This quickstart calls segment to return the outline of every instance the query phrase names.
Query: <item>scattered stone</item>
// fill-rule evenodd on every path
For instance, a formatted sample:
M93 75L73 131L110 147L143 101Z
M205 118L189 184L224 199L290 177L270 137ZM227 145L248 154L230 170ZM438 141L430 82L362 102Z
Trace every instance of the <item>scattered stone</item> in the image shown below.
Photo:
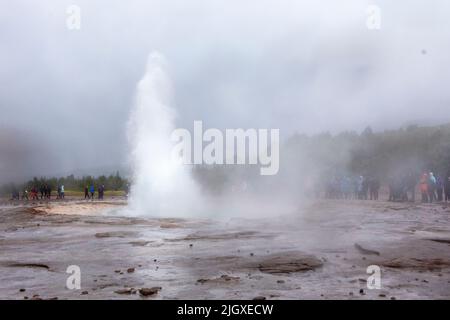
M352 296L354 295L353 292L349 292L349 295Z
M258 296L256 297L255 297L251 300L266 300L266 297L262 296Z
M88 295L88 291L84 291L80 294L83 295Z
M360 244L355 243L354 245L357 250L361 253L367 255L380 255L380 253L378 251L366 249L359 245Z
M286 282L283 280L277 280L277 283L282 284Z
M193 246L193 244L188 244L190 245L188 246L192 248Z
M218 278L206 279L198 279L197 282L202 284L210 282L221 283L225 283L238 281L241 279L238 277L234 277L226 275L222 275Z
M128 268L127 271L127 273L133 273L135 270L135 268Z
M254 253L250 253L250 256L254 256Z
M26 296L25 295L23 299L26 300L30 299Z
M133 288L124 288L126 289L121 289L114 291L116 294L127 295L135 294L136 292L137 291Z
M118 273L122 272L120 271L122 270L116 270L113 272Z
M153 287L151 288L143 288L139 289L139 292L141 296L145 296L145 297L154 295L158 293L162 288L160 287Z
M359 291L359 292L361 295L365 295L365 293L363 289L361 288Z
M389 299L393 300L396 300L396 297L393 296Z
M19 292L23 292L27 291L23 288L19 289Z
M386 294L379 294L379 297L386 297Z

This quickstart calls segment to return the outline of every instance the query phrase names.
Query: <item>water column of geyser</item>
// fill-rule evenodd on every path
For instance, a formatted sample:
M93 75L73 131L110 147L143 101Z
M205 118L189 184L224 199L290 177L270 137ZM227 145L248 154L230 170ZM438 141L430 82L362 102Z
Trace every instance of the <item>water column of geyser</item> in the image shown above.
M139 82L137 86L135 101L128 125L128 136L131 149L131 162L133 173L131 190L128 209L129 215L141 215L161 217L190 217L195 215L199 212L201 203L197 186L191 175L190 167L175 161L172 156L173 144L170 137L175 127L176 110L172 107L173 103L172 99L173 95L171 82L167 72L167 61L160 53L154 52L149 55L144 76Z

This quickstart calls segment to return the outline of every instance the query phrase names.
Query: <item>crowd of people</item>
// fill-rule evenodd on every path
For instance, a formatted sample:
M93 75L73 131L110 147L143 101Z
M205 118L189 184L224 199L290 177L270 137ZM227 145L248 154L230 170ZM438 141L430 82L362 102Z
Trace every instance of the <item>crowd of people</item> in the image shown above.
M447 176L446 179L442 179L442 177L438 175L436 176L431 172L429 173L423 173L421 177L419 182L420 190L422 197L422 202L431 202L436 201L440 202L443 201L447 202L450 201L450 176Z
M326 187L325 196L326 198L335 199L347 199L378 200L379 195L380 183L379 179L374 177L366 176L368 177L360 176L343 176L339 177L335 176L329 182Z
M389 192L388 201L410 201L414 202L416 197L416 188L418 184L421 195L421 201L425 203L438 202L450 202L450 173L444 176L436 175L432 172L425 172L419 178L414 173L410 172L405 174L390 177L386 182ZM350 199L373 200L378 200L381 184L379 179L373 176L335 176L325 185L325 197L331 199Z
M23 188L22 195L14 186L11 193L12 200L48 200L52 199L52 186L44 184L39 187L33 186L28 190L27 188ZM95 196L95 188L93 184L90 186L85 186L85 199L89 199L94 200ZM57 191L55 199L65 199L65 189L63 184L57 186ZM97 192L98 194L97 199L102 200L104 197L105 185L99 185Z
M84 189L84 199L89 199L93 200L95 196L95 188L93 184L92 184L89 186L86 185ZM104 193L105 187L104 185L100 185L98 188L98 199L101 200L104 198Z

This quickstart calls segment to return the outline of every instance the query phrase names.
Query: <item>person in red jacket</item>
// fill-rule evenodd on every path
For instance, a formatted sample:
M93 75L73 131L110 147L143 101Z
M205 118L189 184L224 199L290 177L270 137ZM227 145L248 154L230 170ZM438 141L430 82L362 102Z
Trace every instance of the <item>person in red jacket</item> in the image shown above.
M428 182L429 178L427 173L425 173L421 176L420 183L420 189L422 197L422 202L424 202L424 203L428 202Z

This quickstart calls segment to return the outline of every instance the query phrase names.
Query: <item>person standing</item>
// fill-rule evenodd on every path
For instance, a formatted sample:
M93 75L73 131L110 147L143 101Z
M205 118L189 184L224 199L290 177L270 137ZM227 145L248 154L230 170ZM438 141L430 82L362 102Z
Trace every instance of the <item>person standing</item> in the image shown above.
M61 185L61 198L64 199L65 195L64 185Z
M105 188L103 184L102 184L99 189L99 196L102 201L104 197L104 192Z
M89 189L87 185L86 185L84 189L84 199L90 199L89 193Z
M433 173L434 172L430 172L428 178L428 192L429 202L432 203L436 198L436 192L435 194L436 188L436 179Z
M448 201L450 201L450 176L447 176L447 178L444 184L445 199L446 203Z
M90 191L90 195L92 200L94 200L95 189L93 184L91 184L89 191Z
M436 178L436 187L437 201L441 202L442 200L443 202L443 195L444 185L440 175L439 174Z
M421 178L420 181L420 189L422 197L422 202L424 203L428 202L428 174L426 173L424 173Z

